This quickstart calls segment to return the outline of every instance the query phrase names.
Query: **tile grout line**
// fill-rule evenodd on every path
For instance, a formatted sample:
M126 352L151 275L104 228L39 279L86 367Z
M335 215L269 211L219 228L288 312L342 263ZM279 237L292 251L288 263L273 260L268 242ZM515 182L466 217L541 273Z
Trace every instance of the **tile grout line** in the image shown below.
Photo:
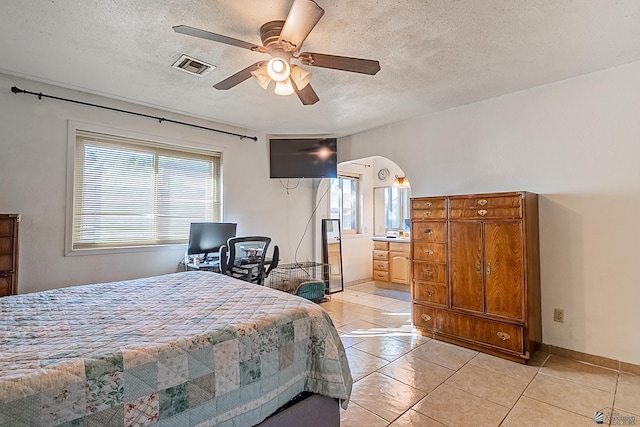
M523 395L533 380L533 378L518 400L524 396L530 399L535 401L570 413L589 419L589 417L582 414L569 409L563 408L554 404L542 401L533 397ZM569 382L575 385L590 388L594 388L575 382L575 381L546 374L542 373L541 370L552 355L550 353L545 360L545 361L540 367L534 379L539 375L544 375L560 380ZM616 380L616 390L613 394L613 398L612 409L615 402L615 398L617 393L617 387L619 380L619 370ZM596 365L590 364L590 365L608 369L611 369ZM575 359L569 359L568 359L583 363ZM597 390L606 392L605 390L595 389Z
M550 353L549 353L541 364L536 371L536 373L527 384L527 385L520 394L518 398L511 408L509 408L509 410L500 423L499 426L501 426L508 417L509 415L513 410L524 395L524 394L531 384L540 373L542 368L546 363L550 357Z
M393 326L378 325L378 323L363 319L371 315L376 316L384 313L385 307L406 302L400 299L375 294L374 292L366 292L366 285L363 289L346 295L346 299L337 298L333 300L340 304L362 307L361 312L355 312L358 319L351 322L363 321L381 328L389 329ZM529 396L525 396L525 394L535 380L541 378L540 375L544 375L555 379L568 382L581 387L584 385L574 380L556 376L547 372L542 372L542 368L548 364L552 354L549 352L544 359L515 401L515 403L509 408L507 412L498 425L503 425L505 421L513 411L513 410L524 397L545 405L576 415L582 418L590 418L583 414ZM471 363L480 354L484 354L480 352L466 362L440 383L416 403L405 410L393 420L389 422L375 413L363 408L368 412L383 420L389 426L405 415L410 411L413 410L424 416L439 422L428 415L414 409L413 408L431 395L449 379L470 363L475 367L494 373L497 372L482 366ZM355 384L369 377L375 373L388 377L409 387L416 388L380 371L384 369L401 358L406 356L424 345L432 339L429 339L406 352L390 360L380 357L380 353L373 354L368 351L358 349L354 347L363 341L357 342L344 349L351 347L366 354L383 360L385 364L364 376L353 383ZM615 406L620 385L620 381L622 372L621 369L615 369L571 358L567 358L589 366L606 369L612 371L616 374L612 403L612 411ZM367 303L366 305L356 302L359 297L364 298ZM448 369L450 368L426 359L418 358ZM470 391L470 394L484 400L485 398ZM395 340L402 341L401 337L390 336ZM608 390L604 390L594 387L594 389L609 392ZM416 331L404 331L412 334ZM451 385L451 387L461 390L457 387ZM354 402L355 405L361 408L361 406ZM368 310L373 310L373 313L369 313ZM517 377L508 376L517 380ZM350 323L345 323L344 326L348 325ZM339 311L335 314L341 314ZM498 404L487 399L490 402Z

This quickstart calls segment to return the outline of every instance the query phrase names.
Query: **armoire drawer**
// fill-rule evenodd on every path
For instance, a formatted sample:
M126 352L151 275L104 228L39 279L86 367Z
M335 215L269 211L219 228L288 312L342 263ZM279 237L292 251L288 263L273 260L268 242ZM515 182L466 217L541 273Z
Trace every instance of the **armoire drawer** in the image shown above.
M508 195L510 196L487 197L480 196L465 198L450 198L450 209L469 208L475 208L479 209L484 208L494 208L498 207L503 208L511 208L509 207L520 208L522 199L520 195Z
M415 280L413 289L414 293L413 295L414 299L426 302L426 303L437 304L445 306L447 305L447 285L428 282L416 281Z
M443 243L446 242L446 222L413 222L412 240L417 241L439 242Z
M412 209L438 209L445 208L446 198L418 198L411 200L411 205Z
M14 232L13 220L12 219L2 218L4 219L0 219L0 236L13 236Z
M446 264L439 264L423 262L413 262L413 278L418 281L425 281L446 284Z
M435 262L446 262L446 245L443 243L414 242L413 251L413 260L419 260Z
M0 274L0 297L7 296L12 294L12 275L6 274Z
M492 197L480 195L472 197L451 198L449 204L449 218L454 219L472 219L495 218L522 218L522 197L518 194L505 195Z
M423 306L415 303L413 309L413 321L416 326L429 331L469 341L479 345L486 345L503 349L522 354L524 346L523 339L523 327L486 319L482 319L448 311Z
M450 209L450 219L480 219L491 218L489 219L498 218L521 218L522 214L521 209L517 207L491 208L481 207L483 208L463 209Z
M5 254L0 254L0 272L6 272L13 271L14 269L14 258L12 253L9 253Z
M412 212L412 219L441 219L446 218L446 211L443 207L442 209L414 209Z

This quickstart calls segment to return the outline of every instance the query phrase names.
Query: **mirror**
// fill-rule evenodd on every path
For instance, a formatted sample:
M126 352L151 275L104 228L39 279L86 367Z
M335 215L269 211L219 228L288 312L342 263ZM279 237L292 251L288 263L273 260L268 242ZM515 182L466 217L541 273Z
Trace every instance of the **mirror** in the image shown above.
M410 188L390 187L378 187L374 189L374 235L379 236L385 236L388 230L400 230L409 231L410 227L409 221L410 209Z
M339 219L322 219L322 226L323 263L328 266L324 272L324 280L328 285L328 289L327 293L331 293L343 291L342 261L341 248L341 232Z

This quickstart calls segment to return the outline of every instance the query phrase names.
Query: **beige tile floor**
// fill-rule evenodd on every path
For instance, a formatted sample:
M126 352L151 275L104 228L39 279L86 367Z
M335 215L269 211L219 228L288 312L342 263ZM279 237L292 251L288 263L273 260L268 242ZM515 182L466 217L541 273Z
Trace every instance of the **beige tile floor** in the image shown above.
M640 425L640 377L626 373L540 352L536 353L527 366L420 336L411 325L409 296L407 292L383 289L371 282L346 288L344 292L333 294L331 301L320 304L328 311L341 335L355 382L348 409L340 414L342 427L416 426L594 426L594 411L604 412L604 425Z

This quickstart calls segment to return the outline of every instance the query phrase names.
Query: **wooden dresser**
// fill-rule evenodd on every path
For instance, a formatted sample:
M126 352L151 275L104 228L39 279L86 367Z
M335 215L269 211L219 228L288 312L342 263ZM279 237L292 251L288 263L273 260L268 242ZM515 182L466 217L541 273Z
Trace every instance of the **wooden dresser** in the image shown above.
M20 214L0 214L0 297L4 296L17 294L18 278L18 227L20 220Z
M539 266L538 201L536 194L527 192L500 193L413 198L411 204L411 231L413 275L412 295L413 303L412 318L415 325L425 335L524 363L528 360L541 341L540 282Z

